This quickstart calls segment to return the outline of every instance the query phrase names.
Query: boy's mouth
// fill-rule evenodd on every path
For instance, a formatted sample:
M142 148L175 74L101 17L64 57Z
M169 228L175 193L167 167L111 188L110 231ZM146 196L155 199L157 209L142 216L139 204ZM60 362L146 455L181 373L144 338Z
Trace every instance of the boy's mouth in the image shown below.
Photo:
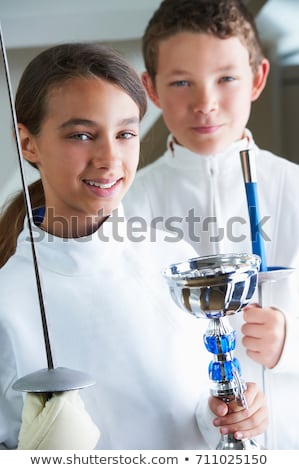
M210 134L215 132L222 126L216 125L210 125L206 126L197 126L192 128L197 132L201 134Z

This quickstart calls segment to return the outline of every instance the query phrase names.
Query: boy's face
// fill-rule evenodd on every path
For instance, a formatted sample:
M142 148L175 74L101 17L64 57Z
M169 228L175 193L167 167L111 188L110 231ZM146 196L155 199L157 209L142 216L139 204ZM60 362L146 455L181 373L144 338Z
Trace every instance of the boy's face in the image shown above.
M268 63L265 59L254 77L249 61L249 53L236 36L226 39L220 39L213 35L198 33L180 33L160 43L158 53L157 70L155 86L151 81L148 75L144 74L143 81L147 89L149 96L156 105L161 108L167 126L174 136L179 144L194 152L204 154L211 154L223 151L231 144L242 137L245 128L250 114L251 102L259 96L265 84L268 71Z

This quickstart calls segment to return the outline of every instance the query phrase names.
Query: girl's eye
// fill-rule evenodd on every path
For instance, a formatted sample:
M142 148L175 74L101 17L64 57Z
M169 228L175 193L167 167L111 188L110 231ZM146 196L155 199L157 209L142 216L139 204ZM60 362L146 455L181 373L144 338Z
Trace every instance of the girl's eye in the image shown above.
M172 83L171 82L171 86L176 87L188 87L190 84L190 82L186 80L180 80L176 81Z
M119 133L117 137L119 139L126 139L124 140L130 139L134 137L137 137L138 134L134 132L130 131L124 131L120 133Z
M89 134L83 133L75 133L70 136L70 138L74 140L85 141L91 140L91 136Z

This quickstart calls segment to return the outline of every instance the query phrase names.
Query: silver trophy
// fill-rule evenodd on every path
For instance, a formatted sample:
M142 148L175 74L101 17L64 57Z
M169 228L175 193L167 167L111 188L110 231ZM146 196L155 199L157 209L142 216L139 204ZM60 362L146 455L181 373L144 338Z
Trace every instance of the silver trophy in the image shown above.
M227 403L236 399L246 410L248 408L245 395L246 385L241 376L240 362L232 355L236 345L236 331L230 326L228 318L223 318L241 311L251 300L256 289L260 264L260 257L256 255L240 254L233 254L223 255L219 254L210 256L194 258L177 264L173 264L163 271L163 275L167 280L172 298L179 307L198 318L204 318L209 320L208 326L204 336L204 343L207 350L214 355L209 365L210 390L212 395L220 398ZM232 434L222 435L216 450L260 449L260 445L253 439L236 440Z

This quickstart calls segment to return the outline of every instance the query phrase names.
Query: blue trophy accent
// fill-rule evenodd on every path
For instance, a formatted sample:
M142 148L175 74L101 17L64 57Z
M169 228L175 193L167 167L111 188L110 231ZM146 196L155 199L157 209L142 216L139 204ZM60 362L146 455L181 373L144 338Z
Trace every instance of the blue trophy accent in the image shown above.
M236 346L236 333L237 332L233 331L230 333L217 336L212 335L205 335L204 338L205 345L207 350L212 353L215 354L224 354L230 352L234 350Z
M216 335L218 334L211 335L209 334L204 335L204 343L208 352L214 354L214 360L211 361L209 365L209 377L211 381L217 382L230 381L234 379L234 374L239 374L241 377L241 372L239 362L237 359L232 357L232 353L236 346L236 333L234 329L225 334Z

